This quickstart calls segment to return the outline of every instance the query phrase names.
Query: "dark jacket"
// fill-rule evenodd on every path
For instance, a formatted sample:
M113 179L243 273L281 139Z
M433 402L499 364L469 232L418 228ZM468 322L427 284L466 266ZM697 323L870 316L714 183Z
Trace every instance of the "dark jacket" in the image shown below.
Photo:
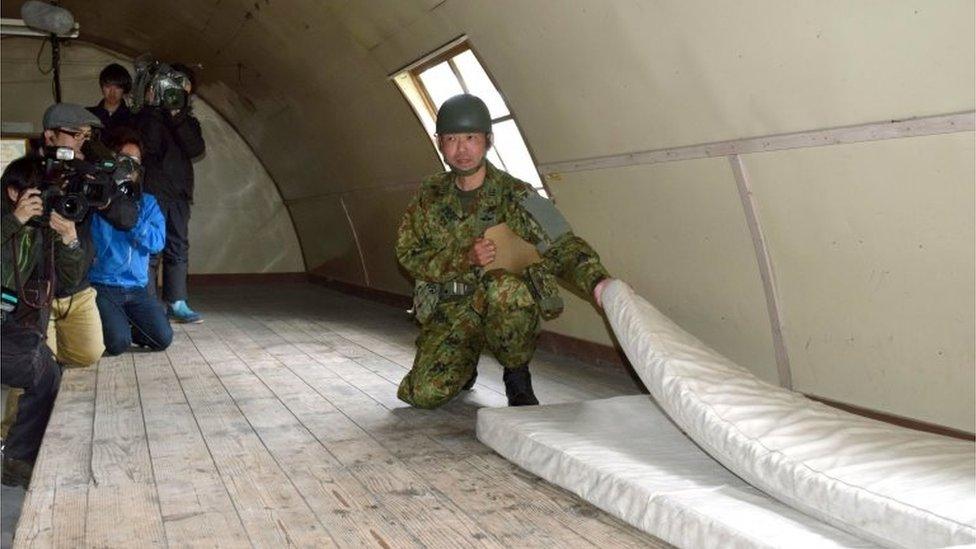
M60 236L49 228L38 228L28 225L21 225L14 216L11 208L7 201L3 201L2 214L2 238L0 244L0 268L3 286L12 290L18 290L18 278L22 286L26 285L31 278L41 278L47 280L50 274L54 274L57 283L76 286L86 277L88 266L83 248L70 249L63 244ZM41 272L37 269L46 269L47 262L43 260L44 250L51 250L46 245L42 246L42 242L53 244L54 273ZM20 305L17 316L28 312L26 305ZM46 322L46 315L42 315L40 321Z
M90 210L83 220L76 223L76 231L80 244L82 274L81 278L59 276L55 288L55 297L62 298L70 296L91 286L87 275L95 254L95 248L91 232L91 223L94 212ZM107 209L98 211L102 216L118 229L124 231L131 229L137 222L139 213L137 200L127 196L120 196L113 199ZM3 230L7 230L6 224ZM5 285L7 280L4 276ZM78 160L74 162L84 162Z
M90 287L88 272L92 264L95 254L95 246L92 234L92 228L93 216L98 215L120 231L126 231L131 229L135 226L139 216L139 205L137 200L127 196L121 196L114 199L106 209L96 212L90 211L81 222L76 223L76 231L81 245L80 249L82 253L83 276L78 281L59 279L55 289L55 297L60 298L67 297Z
M192 160L202 155L206 151L199 122L192 114L188 106L175 116L157 107L145 106L133 118L133 126L140 131L142 142L142 163L145 168L144 191L154 195L159 201L183 201L192 202L194 182Z
M131 111L123 100L114 113L110 113L104 107L104 99L95 106L87 107L87 110L99 118L103 125L102 132L102 136L104 136L113 129L120 126L128 125L133 115Z

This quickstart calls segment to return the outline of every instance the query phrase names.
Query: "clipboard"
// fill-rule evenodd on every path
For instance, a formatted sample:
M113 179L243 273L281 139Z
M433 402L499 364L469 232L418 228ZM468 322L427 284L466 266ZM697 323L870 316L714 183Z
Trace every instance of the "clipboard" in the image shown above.
M518 235L506 223L502 223L485 229L484 238L492 240L496 246L496 253L495 260L485 266L485 270L501 269L519 275L524 274L526 267L542 260L535 246L524 240Z

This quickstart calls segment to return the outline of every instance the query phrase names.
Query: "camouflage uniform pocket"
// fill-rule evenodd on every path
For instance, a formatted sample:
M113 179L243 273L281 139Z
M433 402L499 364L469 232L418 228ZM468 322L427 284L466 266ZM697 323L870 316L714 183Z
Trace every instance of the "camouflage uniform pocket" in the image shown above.
M440 292L440 284L418 280L415 282L414 299L414 311L415 317L419 323L424 324L433 314L436 309L439 302Z
M544 268L542 262L527 266L525 276L528 288L540 309L541 316L546 320L554 319L562 313L564 306L555 277Z

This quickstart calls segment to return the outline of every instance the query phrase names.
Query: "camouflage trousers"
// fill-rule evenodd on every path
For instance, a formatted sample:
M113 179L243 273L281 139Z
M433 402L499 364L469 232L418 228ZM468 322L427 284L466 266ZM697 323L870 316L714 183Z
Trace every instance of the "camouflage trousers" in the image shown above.
M481 288L472 296L449 299L438 304L434 313L422 326L417 342L417 352L412 368L399 385L398 398L414 406L425 408L437 408L457 395L475 371L481 353L485 345L505 368L516 368L528 364L534 352L541 323L539 309L521 276L495 270L484 276Z

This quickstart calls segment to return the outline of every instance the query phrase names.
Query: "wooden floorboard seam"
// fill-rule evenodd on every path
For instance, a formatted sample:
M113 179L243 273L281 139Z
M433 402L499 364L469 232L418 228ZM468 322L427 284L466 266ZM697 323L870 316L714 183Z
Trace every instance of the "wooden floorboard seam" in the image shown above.
M144 406L140 405L140 416L142 419L143 431L145 435L150 468L153 480L153 486L155 490L157 507L159 510L160 518L163 525L162 531L165 545L169 547L168 537L165 526L166 522L162 511L161 496L159 493L159 485L154 464L152 448L149 442L149 431L146 423L145 410ZM129 357L135 379L135 385L136 391L140 404L142 403L142 392L136 369L135 359L131 352L127 356Z
M275 391L262 379L260 375L256 374L250 366L248 365L246 360L242 358L239 354L234 351L233 347L228 345L228 349L236 356L241 360L245 367L249 369L254 377L260 380L268 389L270 391L275 394L279 401L293 416L298 423L302 425L306 432L322 446L323 450L332 455L334 460L335 458L338 463L338 458L331 452L326 444L322 441L302 423L300 418L296 415L295 415L293 410L289 408L286 402L282 401ZM383 539L377 532L373 532L373 536L377 539L377 541L381 546L386 543ZM330 402L334 407L334 403L331 403L324 395L320 395L326 402ZM296 374L295 377L301 380L301 377ZM296 490L301 494L301 489L300 491L296 486ZM314 391L313 387L309 386L309 389ZM327 525L323 524L323 527L328 529ZM284 474L288 476L287 472L283 470ZM288 367L282 363L282 367ZM215 375L219 378L219 376L215 371ZM364 491L366 488L364 485L363 487ZM191 335L191 341L192 339L192 333ZM352 421L351 417L349 421ZM281 465L279 462L279 468ZM219 338L219 335L216 336ZM267 448L267 445L264 446ZM338 406L336 409L338 410Z
M178 385L189 410L190 416L192 417L198 433L206 449L211 462L216 470L218 479L219 479L226 495L232 506L243 531L246 535L247 529L238 504L233 497L224 477L224 475L220 473L216 458L213 454L212 450L205 437L197 415L189 403L189 398L174 365L171 357L166 353L166 361L167 365ZM253 540L248 535L248 541L252 547L255 547ZM181 328L180 333L186 333Z
M358 423L355 419L346 415L351 421L362 429L365 434L371 438L377 443L383 446L382 442L375 437L366 427ZM472 523L478 524L477 519L471 516L462 509L461 508L457 508L463 515L467 516ZM438 494L446 501L452 501L448 498L442 493L433 489L433 487L428 486L426 487L434 493ZM286 368L290 368L276 357L272 357ZM344 381L352 387L358 389L360 389L353 384L349 383L349 381L344 379ZM362 392L365 397L372 398L367 392ZM404 462L403 466L408 470L410 468ZM431 445L436 446L435 442L431 440ZM243 333L247 334L247 330L243 330ZM341 412L341 407L337 406L337 407ZM381 405L382 405L382 402L376 402ZM323 395L323 398L329 399ZM313 358L310 355L309 358ZM301 378L300 374L298 377ZM337 404L333 402L334 405Z
M450 496L442 491L438 488L434 486L429 487L436 493L440 495L445 499L452 500ZM577 532L573 531L575 534L580 535L580 540L590 545L594 545L594 543L583 536ZM274 331L285 340L287 341L287 337L275 330L273 326L267 326ZM479 520L475 517L471 516L471 514L465 511L465 515L466 514L473 520L477 522ZM372 437L379 443L383 446L383 441ZM354 357L348 357L354 362L358 362ZM360 426L368 433L368 431L365 426ZM369 394L364 392L365 396L370 396ZM355 422L355 418L349 418L354 422ZM431 441L432 444L436 444L432 439ZM556 505L554 501L551 505ZM314 360L315 357L309 356ZM258 320L256 319L252 317L252 320ZM465 508L461 507L462 511ZM346 379L347 383L350 382ZM383 404L380 401L379 404ZM391 385L394 387L396 385Z
M399 548L404 547L668 547L662 542L593 507L573 494L509 463L476 439L475 424L478 409L506 405L501 365L487 353L482 356L477 387L434 411L412 407L396 398L399 383L411 368L417 327L398 310L355 299L317 286L295 284L264 293L244 288L211 287L193 296L208 320L198 325L174 324L174 341L164 353L135 352L105 359L83 375L68 376L53 425L67 435L51 438L36 470L47 477L35 481L31 516L17 539L41 546L319 546ZM534 359L533 376L542 402L567 402L639 392L620 374L542 353Z

